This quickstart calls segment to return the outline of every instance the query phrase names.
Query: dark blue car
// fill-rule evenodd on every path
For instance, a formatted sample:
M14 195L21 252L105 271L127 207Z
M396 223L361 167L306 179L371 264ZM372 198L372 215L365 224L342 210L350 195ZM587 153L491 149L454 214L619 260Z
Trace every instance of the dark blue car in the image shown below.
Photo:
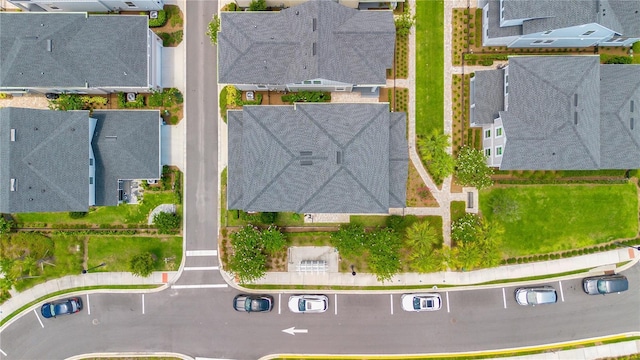
M41 313L43 317L48 318L55 317L58 315L71 314L79 312L83 307L82 300L78 297L73 297L75 298L64 299L51 302L43 304L41 308Z
M236 296L233 301L233 306L236 311L243 312L268 312L272 310L274 300L272 296L268 295L246 295L242 294Z

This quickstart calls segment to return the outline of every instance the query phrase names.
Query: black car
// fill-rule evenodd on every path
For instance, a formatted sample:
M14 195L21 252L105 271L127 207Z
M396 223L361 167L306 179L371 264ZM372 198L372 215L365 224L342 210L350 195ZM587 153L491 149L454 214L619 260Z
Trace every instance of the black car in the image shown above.
M55 93L47 93L46 92L45 97L50 100L55 100L59 98L59 94Z
M243 312L268 312L272 310L274 301L273 297L269 295L246 295L242 294L236 296L233 301L233 306L236 311Z
M42 305L41 309L41 313L43 317L48 318L55 317L59 315L71 314L76 313L82 310L83 306L82 300L78 297L73 297L75 298L64 299L46 303Z
M587 294L591 295L615 293L619 293L628 290L628 279L623 275L616 274L612 275L607 275L590 277L583 279L583 289Z

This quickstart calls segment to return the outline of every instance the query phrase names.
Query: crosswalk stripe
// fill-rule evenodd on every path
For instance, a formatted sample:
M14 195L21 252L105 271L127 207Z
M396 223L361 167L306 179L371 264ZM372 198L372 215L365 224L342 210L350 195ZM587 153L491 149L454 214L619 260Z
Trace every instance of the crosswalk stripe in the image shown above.
M207 270L219 270L219 267L217 266L205 266L201 267L184 267L183 271L190 271Z
M189 289L208 288L224 288L228 287L228 284L203 284L201 285L172 285L171 288L174 289Z
M186 256L217 256L217 250L189 250L191 251L186 251Z

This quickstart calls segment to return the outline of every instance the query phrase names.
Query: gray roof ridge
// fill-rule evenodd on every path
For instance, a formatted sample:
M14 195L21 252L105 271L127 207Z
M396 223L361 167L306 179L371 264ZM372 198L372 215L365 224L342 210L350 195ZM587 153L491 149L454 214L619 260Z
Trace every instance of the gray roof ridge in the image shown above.
M518 71L525 71L533 76L547 85L551 88L568 97L571 95L566 93L553 82L548 81L543 78L536 72L523 65L516 61L513 64L517 65L521 70Z
M583 147L594 165L596 168L600 168L600 156L596 159L593 154L589 151L589 149L585 144L576 127L571 125L569 121L568 122L564 124L568 126L578 139L580 139L580 143ZM598 148L599 151L601 147L601 144ZM599 126L598 129L599 131Z
M250 117L254 119L257 124L275 140L281 147L284 150L293 158L295 158L295 154L293 154L285 144L276 136L257 118L249 111L243 111L243 116L247 113Z
M630 127L625 124L621 114L624 110L625 106L638 91L639 93L640 83L636 83L636 85L632 91L627 92L628 95L625 98L621 103L621 105L615 113L612 113L617 119L622 126L625 131L640 150L640 139L636 138L632 133ZM602 112L606 114L608 112Z
M334 173L329 176L325 182L319 186L315 192L303 203L300 206L297 210L298 213L302 212L305 206L311 202L316 196L318 196L321 191L336 177L341 170L346 170L341 165Z
M365 193L369 195L371 199L379 205L382 210L387 211L388 211L388 206L383 205L365 185L361 183L357 177L347 168L345 167L344 169L358 185L359 187L365 191ZM387 193L389 193L388 190L387 188Z
M301 105L296 106L296 111L299 111L305 116L320 130L334 143L339 147L339 148L344 149L345 146L342 144L336 139L320 124L310 115L304 110L305 105L301 104Z
M259 199L261 195L265 193L272 184L276 182L279 177L295 162L295 159L291 159L281 170L278 174L272 178L270 182L265 185L256 195L253 199L246 203L245 209L248 209L253 203Z
M384 113L389 115L389 113L386 108L380 107L380 109L378 113L374 116L355 134L354 134L348 142L344 144L343 149L347 148L352 143L369 127Z

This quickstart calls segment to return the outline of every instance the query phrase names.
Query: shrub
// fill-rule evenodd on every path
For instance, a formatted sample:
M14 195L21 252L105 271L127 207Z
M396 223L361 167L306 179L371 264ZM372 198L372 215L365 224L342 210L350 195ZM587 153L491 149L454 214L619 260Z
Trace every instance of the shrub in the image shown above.
M158 17L155 19L149 18L149 27L161 27L165 25L167 21L167 15L165 11L163 10L159 10L158 13Z
M331 100L330 93L326 92L299 91L301 92L296 92L285 95L282 96L282 101L290 103L299 102L328 102Z
M252 0L249 5L249 11L263 11L267 10L267 7L266 0Z
M275 223L277 216L278 213L276 212L261 212L260 215L260 222L264 224L271 224Z
M73 219L77 219L82 218L88 215L88 213L86 212L70 212L69 215L69 217Z
M210 41L212 45L216 45L217 43L217 39L218 33L220 29L220 20L217 14L214 14L211 21L209 22L208 27L206 34L210 39Z
M632 62L632 58L628 56L613 56L609 58L603 63L608 64L631 64Z
M132 257L129 264L130 270L135 276L148 277L153 271L155 262L154 257L151 253L142 253Z
M158 228L158 232L161 234L172 234L176 232L180 228L181 222L181 218L173 213L163 212L159 212L161 213L156 214L153 219L154 223Z

